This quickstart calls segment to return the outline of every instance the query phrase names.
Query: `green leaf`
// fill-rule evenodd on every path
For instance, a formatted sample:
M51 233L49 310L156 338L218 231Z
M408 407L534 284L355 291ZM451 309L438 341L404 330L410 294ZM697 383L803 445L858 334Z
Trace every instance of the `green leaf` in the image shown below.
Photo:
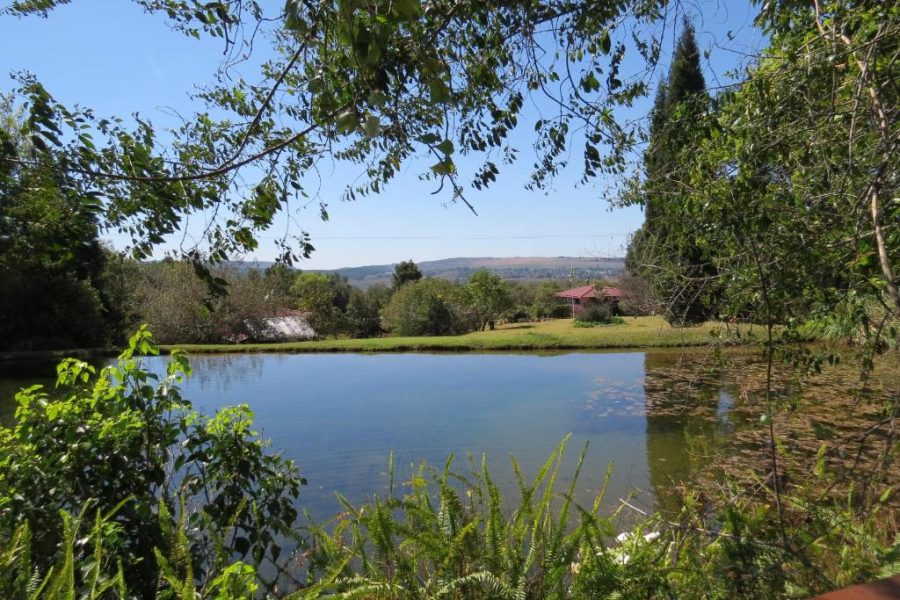
M603 32L601 37L600 42L601 49L604 54L609 54L611 50L611 40L610 35L608 30Z
M421 15L421 4L420 0L394 0L393 7L394 11L401 17L408 20L416 19Z
M381 133L382 129L380 121L377 116L371 115L366 118L364 129L367 136L372 137L376 136Z
M439 175L450 175L456 172L455 163L449 158L445 158L445 159L431 166L432 171Z
M338 116L336 124L337 128L340 133L348 133L356 129L358 122L356 114L352 111L345 111Z
M449 87L440 79L436 78L432 78L428 83L430 94L433 101L438 102L445 102L449 100L451 96Z
M302 22L298 19L297 10L297 4L296 0L286 0L284 9L285 19L285 28L291 31L298 32ZM199 33L195 31L195 37L199 38Z
M437 149L446 155L453 154L454 150L454 145L452 141L448 139L444 139L441 143L437 145Z
M586 92L591 92L599 90L600 86L600 82L599 81L594 74L593 71L589 71L587 75L582 79L581 83L582 89Z

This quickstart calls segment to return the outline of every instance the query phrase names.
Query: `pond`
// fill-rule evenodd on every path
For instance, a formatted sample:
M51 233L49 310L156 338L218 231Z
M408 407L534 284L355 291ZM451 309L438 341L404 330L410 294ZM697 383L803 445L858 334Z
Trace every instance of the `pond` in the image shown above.
M740 434L758 423L761 407L753 403L753 391L731 371L718 369L719 357L708 350L557 354L262 354L193 356L194 376L184 385L184 394L198 409L210 413L223 406L245 403L255 412L255 429L271 440L274 449L293 459L310 484L302 490L302 505L320 520L340 510L334 494L339 491L356 504L387 490L388 455L394 453L397 481L404 482L422 461L441 467L452 452L457 470L468 470L468 455L479 464L483 454L497 483L511 494L517 489L509 456L515 456L527 475L533 475L563 438L571 434L562 474L570 478L581 449L589 443L588 456L576 490L578 500L588 504L603 484L609 464L614 466L603 504L611 510L624 499L645 510L677 508L674 485L735 451ZM53 375L52 366L46 365L14 378L7 372L0 386L0 418L10 421L13 388ZM730 357L742 361L741 373L758 371L758 351L739 351ZM148 358L153 369L163 370L165 357Z

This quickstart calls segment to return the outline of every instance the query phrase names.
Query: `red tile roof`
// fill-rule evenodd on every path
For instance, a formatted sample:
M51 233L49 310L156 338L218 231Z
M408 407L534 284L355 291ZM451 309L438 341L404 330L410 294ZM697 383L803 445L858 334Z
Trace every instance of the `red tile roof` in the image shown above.
M595 286L582 286L567 290L562 291L555 294L556 297L571 299L572 298L578 299L603 297L614 298L621 298L625 295L620 289L611 287L602 288L598 293Z
M596 292L594 286L581 286L571 289L562 291L554 294L556 297L565 298L574 298L578 299L589 298L596 298Z

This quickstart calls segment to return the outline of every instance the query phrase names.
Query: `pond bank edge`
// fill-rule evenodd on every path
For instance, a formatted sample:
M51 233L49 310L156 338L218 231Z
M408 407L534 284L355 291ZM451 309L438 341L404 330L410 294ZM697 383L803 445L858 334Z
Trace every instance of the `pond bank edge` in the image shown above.
M308 354L321 353L362 353L447 352L458 353L528 351L568 351L572 350L643 349L716 346L748 346L759 345L758 339L739 342L722 342L698 341L645 344L508 344L483 345L461 344L417 343L386 344L379 346L348 344L333 345L327 342L314 342L230 345L216 344L163 345L159 348L166 353L179 349L190 354L241 354L274 353Z

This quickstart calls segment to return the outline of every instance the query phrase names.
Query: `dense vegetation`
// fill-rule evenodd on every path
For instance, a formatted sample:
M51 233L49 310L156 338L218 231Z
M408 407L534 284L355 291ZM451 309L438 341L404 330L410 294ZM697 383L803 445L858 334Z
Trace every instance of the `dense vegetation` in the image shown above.
M82 288L84 301L96 299L96 308L89 310L68 295L42 296L42 303L32 299L33 288L52 277L33 273L31 285L9 285L3 289L7 304L22 307L18 313L10 308L4 346L7 350L94 347L120 343L128 332L145 322L163 344L260 342L273 339L267 320L285 314L301 315L320 338L367 338L388 335L445 335L465 333L505 320L533 320L571 315L564 300L552 296L563 287L555 282L510 285L486 270L478 271L462 285L441 279L415 277L394 289L376 285L364 290L353 289L341 276L305 273L278 264L264 271L236 266L213 266L209 272L227 287L227 294L215 294L190 262L169 260L140 263L97 247L102 269L95 288L87 281ZM77 327L88 332L82 337L73 337ZM11 318L19 313L23 315L17 322ZM44 320L40 327L29 327ZM26 262L16 263L20 270Z
M644 156L644 174L635 201L641 203L645 210L645 223L631 238L626 259L626 269L650 282L657 297L663 299L666 317L670 322L683 325L700 323L717 315L719 295L718 271L706 248L701 247L702 239L695 236L678 236L671 229L670 220L665 211L676 202L682 190L671 182L678 177L684 165L674 157L682 146L684 137L697 129L699 120L708 109L710 102L700 64L700 53L691 23L686 23L676 47L667 79L660 83L650 115L649 144Z
M61 364L59 396L34 388L21 392L16 425L0 430L0 586L9 597L138 596L230 598L297 587L301 596L476 597L698 596L723 598L801 596L899 571L894 470L898 395L881 400L848 436L819 424L816 457L794 462L778 424L795 410L790 392L775 386L772 367L779 360L803 373L829 367L837 354L793 345L801 324L847 343L860 354L864 381L883 354L896 361L900 294L896 275L900 252L897 108L900 104L900 4L878 0L765 2L756 23L768 35L768 47L732 84L710 98L697 68L698 50L687 26L647 128L616 121L613 109L647 92L648 82L621 74L627 54L655 66L661 45L653 25L666 25L666 2L642 1L288 2L273 15L255 1L135 0L187 33L253 46L242 34L263 26L276 42L261 85L223 80L201 94L204 115L162 139L151 123L102 119L89 110L63 108L31 75L19 77L25 117L4 121L0 167L0 273L3 293L30 294L35 308L50 297L85 320L57 314L59 340L34 343L96 343L118 319L104 302L99 224L130 235L132 256L145 257L191 213L225 206L201 248L186 253L207 285L196 292L185 328L204 322L202 336L217 337L224 281L208 267L236 252L251 250L322 156L362 166L365 178L345 191L348 198L380 191L418 151L434 159L424 175L458 201L466 202L457 156L465 152L485 157L469 181L482 190L516 154L509 141L529 93L550 95L560 114L533 123L538 154L530 184L544 186L569 159L572 146L583 147L583 177L625 173L628 153L646 133L644 165L617 199L645 206L647 221L628 262L677 324L692 324L712 315L764 324L764 372L746 396L759 415L762 465L703 494L686 489L680 515L649 516L645 526L660 535L644 538L640 526L619 549L611 548L609 522L554 490L552 459L532 484L522 477L518 508L507 512L486 470L464 477L446 471L414 478L411 492L347 510L334 524L295 535L299 475L252 434L248 408L230 409L210 419L195 414L176 392L182 356L158 386L136 357L154 348L145 330L134 337L117 365L97 373L78 361ZM271 290L302 294L332 334L354 305L355 329L371 331L375 305L399 328L440 325L433 333L482 328L499 309L487 275L470 282L467 295L434 281L402 279L390 301L351 297L337 280L303 275L287 287L283 270L271 272ZM5 296L2 326L26 343L32 334L14 330L27 320L22 299ZM66 0L14 0L12 14L44 13ZM294 246L282 239L282 257L289 260L312 250L302 234ZM280 551L287 538L300 538L298 561ZM546 43L560 50L556 63L536 56ZM46 212L49 229L26 228ZM530 306L539 306L547 296L538 289Z
M897 65L889 58L898 46L896 3L812 3L808 7L800 3L767 4L759 19L772 38L766 55L747 70L745 78L710 100L705 91L690 27L685 29L666 83L661 86L652 115L643 173L634 180L623 201L644 205L647 219L629 247L628 268L649 281L672 322L693 322L714 315L780 322L820 317L830 320L846 317L876 336L900 314L895 269L900 256L896 169L892 162L897 142L896 106L898 102Z
M57 347L90 347L123 341L118 335L127 325L123 310L126 303L117 279L122 259L101 245L98 236L98 205L78 182L58 169L59 156L52 153L38 153L32 144L23 113L14 110L10 99L0 95L0 207L0 349L41 349Z
M196 414L178 391L179 382L191 371L186 358L178 353L160 380L141 365L141 356L157 352L149 335L143 331L134 336L116 364L97 373L86 363L68 360L60 364L58 390L54 395L33 387L20 393L16 426L0 429L0 521L6 533L0 544L0 590L8 597L60 598L72 593L81 597L242 598L261 592L298 597L524 597L528 598L613 596L714 598L795 596L893 572L900 555L882 535L885 521L891 519L891 496L884 493L859 516L852 505L824 503L817 485L798 486L783 498L793 513L785 524L807 544L785 547L772 510L717 503L697 492L683 491L678 511L645 517L635 529L616 538L616 515L601 512L602 488L590 506L573 503L579 473L560 473L565 441L536 473L518 472L518 493L504 499L485 464L459 469L450 457L442 470L423 466L402 487L395 481L393 463L388 466L388 492L362 507L344 502L344 512L328 523L301 523L294 504L303 481L291 463L271 453L252 431L252 414L246 406L223 410L212 419ZM829 485L830 462L821 459L813 482ZM736 483L724 486L721 493L741 495Z
M184 354L175 353L162 379L142 366L141 356L158 352L149 333L142 329L133 336L116 364L98 371L86 362L70 359L59 364L57 387L51 392L36 385L17 394L16 426L0 430L0 526L4 561L0 592L7 598L29 597L43 576L50 578L59 552L75 552L67 572L54 574L63 581L46 589L37 597L66 598L66 585L85 592L117 577L130 592L141 597L153 597L167 568L171 565L176 577L212 589L226 566L238 558L252 570L267 562L280 561L281 545L295 538L296 500L303 481L291 462L271 453L251 429L252 415L247 405L226 409L209 418L197 413L178 391L178 385L191 371ZM167 582L173 597L183 597L177 581ZM94 533L82 538L92 526ZM89 597L104 597L96 591Z

